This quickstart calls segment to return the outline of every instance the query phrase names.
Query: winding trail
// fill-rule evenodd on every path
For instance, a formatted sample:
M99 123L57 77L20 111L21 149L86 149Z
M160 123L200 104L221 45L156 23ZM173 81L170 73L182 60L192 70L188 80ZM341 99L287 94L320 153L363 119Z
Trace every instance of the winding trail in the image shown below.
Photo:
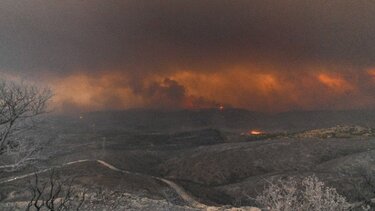
M207 208L207 205L205 205L199 202L190 194L182 187L172 181L162 178L134 172L132 172L120 169L102 160L96 160L98 163L114 171L122 172L123 173L135 175L140 176L147 176L153 178L162 182L166 184L176 192L187 204L195 208L199 208L202 209Z
M193 196L187 192L184 188L177 184L172 181L162 178L145 174L138 173L136 172L132 172L120 169L112 165L105 161L101 160L96 160L82 159L84 160L79 160L66 163L59 166L56 168L61 168L67 166L68 166L79 163L92 162L96 162L103 166L104 166L113 171L120 172L126 174L134 175L139 176L144 176L153 178L162 182L167 185L175 191L189 206L200 209L206 209L209 207L208 206L197 201L194 196ZM10 178L3 180L0 181L0 185L3 184L33 176L36 174L47 172L57 167L52 167L46 169L31 173L22 175L16 177Z

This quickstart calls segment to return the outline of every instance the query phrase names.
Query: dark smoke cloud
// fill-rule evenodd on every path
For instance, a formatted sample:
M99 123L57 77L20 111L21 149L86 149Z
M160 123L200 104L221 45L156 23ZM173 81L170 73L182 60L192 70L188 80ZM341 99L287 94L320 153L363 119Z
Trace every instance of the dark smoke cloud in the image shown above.
M80 69L92 71L110 68L120 68L129 71L164 71L177 68L204 69L212 70L223 66L262 60L277 62L287 65L309 62L335 63L362 66L374 65L375 53L375 2L360 0L318 0L314 1L302 0L261 0L215 1L205 0L197 1L169 0L155 1L133 0L48 1L42 0L3 0L0 4L0 54L0 69L22 72L40 70L64 73Z
M142 91L143 95L147 98L151 100L152 102L156 102L158 103L152 106L157 107L170 107L174 108L178 107L182 107L183 103L184 98L185 99L186 95L186 91L185 87L181 85L176 81L172 80L168 78L165 78L162 83L158 83L154 82L143 90Z
M375 67L375 2L366 0L239 0L235 1L225 0L218 1L206 0L193 1L183 0L161 0L157 1L141 0L68 0L64 1L28 0L1 0L0 5L0 71L12 74L30 76L38 79L41 75L47 79L52 78L65 77L79 73L96 75L107 74L113 71L124 74L127 80L117 81L116 87L123 87L129 89L136 95L151 99L161 98L165 100L159 106L180 106L191 98L190 102L212 104L215 100L189 95L187 86L167 76L183 70L199 73L213 73L227 71L235 67L248 68L250 72L255 72L250 67L271 67L256 72L269 72L298 81L301 75L305 76L321 67L327 72L341 72L344 78L354 79L353 73L357 77L354 82L361 91L361 95L371 96L374 92L373 80L368 78L367 69ZM162 82L156 80L145 88L144 79L159 75L166 79ZM105 102L113 102L124 101L116 95ZM348 102L345 97L335 102Z

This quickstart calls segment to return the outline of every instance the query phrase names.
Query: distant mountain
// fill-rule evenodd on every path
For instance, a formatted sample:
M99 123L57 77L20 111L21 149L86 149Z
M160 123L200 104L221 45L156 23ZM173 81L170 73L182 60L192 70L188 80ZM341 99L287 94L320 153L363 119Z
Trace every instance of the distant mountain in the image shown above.
M176 110L172 111L156 110L148 110L138 109L119 111L106 111L94 112L83 114L79 119L77 116L77 121L93 124L98 127L127 128L137 130L151 131L170 130L187 130L197 128L220 128L244 130L255 128L261 129L267 131L296 131L330 127L338 125L357 125L367 127L375 127L375 110L357 110L335 111L293 111L274 114L270 114L250 111L243 109L231 109L222 110L214 109L192 110Z

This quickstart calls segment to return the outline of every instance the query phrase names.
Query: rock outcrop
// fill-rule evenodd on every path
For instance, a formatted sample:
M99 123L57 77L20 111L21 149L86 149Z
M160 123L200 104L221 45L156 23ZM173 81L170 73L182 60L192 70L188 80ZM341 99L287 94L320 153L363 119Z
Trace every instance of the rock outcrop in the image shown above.
M375 129L359 126L355 126L339 125L334 127L321 129L317 129L303 132L296 134L295 137L300 138L323 138L321 139L330 138L342 138L359 137L359 136L366 137L370 137L375 136Z

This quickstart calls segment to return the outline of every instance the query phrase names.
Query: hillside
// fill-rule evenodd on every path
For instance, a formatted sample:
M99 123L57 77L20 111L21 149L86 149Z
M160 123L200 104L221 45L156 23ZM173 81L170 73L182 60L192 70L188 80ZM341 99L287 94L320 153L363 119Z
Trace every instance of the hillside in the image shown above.
M368 166L375 166L375 139L372 127L373 119L362 118L363 112L354 111L353 115L345 116L338 112L332 113L328 112L302 113L297 114L289 113L274 115L273 122L270 114L261 119L262 114L257 114L243 110L234 110L220 113L211 109L207 114L203 111L187 111L163 112L149 111L144 113L137 111L113 112L112 116L107 113L97 113L85 114L81 117L54 117L44 124L49 127L38 128L35 132L41 140L49 141L42 149L49 157L39 164L36 169L43 169L81 160L89 161L62 168L62 174L66 176L73 175L77 177L77 185L98 186L104 189L116 190L131 195L132 200L145 202L144 210L151 203L154 207L165 206L163 200L169 198L162 192L166 190L174 196L182 189L199 204L224 208L258 206L253 199L262 191L269 181L290 176L302 176L316 175L328 185L335 188L351 202L363 201L356 191L353 181L360 185L366 180L361 177L361 169L375 170ZM0 186L1 200L6 199L6 204L25 200L22 186L28 180L21 180L16 182ZM178 209L187 205L185 200L175 200L169 202ZM122 171L114 171L105 166L98 164L96 160L102 160ZM261 129L264 133L259 135L247 133L252 129ZM27 168L17 174L31 174L36 168ZM13 173L1 172L2 178L14 178ZM338 114L336 119L328 120L319 127L318 122ZM359 126L349 123L344 126L340 123L351 121L364 123ZM299 127L294 128L290 121L303 122ZM375 197L372 190L365 190L369 196ZM166 179L167 183L155 178ZM217 115L226 118L220 120ZM314 116L314 119L302 119ZM174 118L174 123L167 123ZM194 121L200 118L199 124ZM190 209L198 208L189 205ZM230 116L231 112L237 115ZM174 188L169 184L175 184Z
M278 132L283 131L294 132L313 129L333 127L337 125L361 125L367 127L375 127L375 110L369 110L317 111L295 111L270 114L250 111L242 109L229 108L223 110L213 109L191 110L159 111L161 110L145 110L139 109L119 111L106 111L86 113L70 117L71 118L63 121L70 121L75 120L77 125L95 125L96 130L109 129L113 130L126 128L130 130L147 132L176 131L184 131L199 128L204 128L209 127L239 130L246 130L256 128ZM79 119L80 115L83 119Z

